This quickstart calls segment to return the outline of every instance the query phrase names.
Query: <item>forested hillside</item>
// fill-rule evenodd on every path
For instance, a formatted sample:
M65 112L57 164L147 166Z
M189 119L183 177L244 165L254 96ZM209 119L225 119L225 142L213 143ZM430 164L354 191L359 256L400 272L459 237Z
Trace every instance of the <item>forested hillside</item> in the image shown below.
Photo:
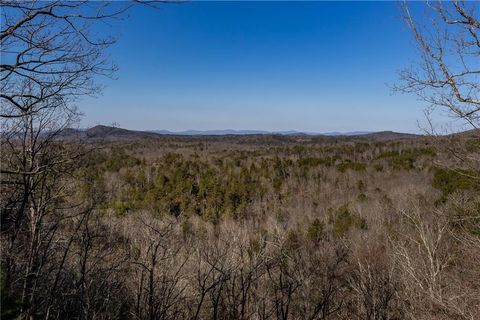
M276 142L263 143L265 138L251 138L247 144L242 137L206 138L173 137L125 142L86 144L71 177L52 189L65 197L57 200L79 205L67 211L89 214L59 219L51 218L38 235L47 240L52 228L64 235L48 250L49 260L40 260L35 279L35 313L40 315L55 310L61 318L72 317L81 311L85 318L192 319L404 319L449 319L456 318L473 319L480 314L479 287L480 184L471 177L478 172L456 166L455 160L438 147L445 143L468 150L479 141L474 131L464 136L378 141L331 138L319 141L274 137ZM3 297L4 311L13 316L20 309L22 276L8 269L1 272L8 277L11 295ZM28 261L19 246L11 249L15 269ZM69 142L59 142L65 148L80 147ZM8 229L10 221L4 220L3 227ZM80 216L87 220L80 225ZM469 156L478 157L472 150Z

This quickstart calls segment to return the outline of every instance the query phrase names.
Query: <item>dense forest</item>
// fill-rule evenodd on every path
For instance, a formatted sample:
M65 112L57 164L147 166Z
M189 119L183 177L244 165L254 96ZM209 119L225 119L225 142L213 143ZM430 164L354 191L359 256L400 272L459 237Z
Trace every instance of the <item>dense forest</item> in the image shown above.
M60 220L49 221L37 235L49 242L53 227L61 234L55 243L39 244L38 265L31 294L33 314L67 318L79 318L190 319L453 319L475 319L480 311L479 289L480 184L470 176L479 173L460 167L441 146L445 144L467 150L470 157L478 157L478 131L435 139L425 137L385 140L370 138L321 138L269 136L233 137L165 137L143 140L86 143L58 142L62 147L80 150L73 172L65 181L45 181L60 198L54 200L76 205ZM1 274L10 276L2 284L10 286L8 295L2 294L3 317L13 317L21 308L22 274L18 272L28 260L21 246L14 246L9 250L11 262ZM2 221L5 229L9 222Z

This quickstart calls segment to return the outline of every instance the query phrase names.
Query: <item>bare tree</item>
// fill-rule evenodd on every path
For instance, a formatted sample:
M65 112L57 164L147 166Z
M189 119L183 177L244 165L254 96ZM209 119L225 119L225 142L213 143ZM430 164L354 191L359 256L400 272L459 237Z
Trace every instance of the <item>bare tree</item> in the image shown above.
M232 319L250 319L255 312L255 308L251 307L258 301L253 301L254 291L255 291L254 284L259 281L264 274L265 252L265 242L261 240L255 243L254 249L244 237L235 238L235 246L230 254L233 261L233 266L230 277L226 279L222 309L224 310L225 318Z
M115 70L115 66L109 61L104 49L114 43L115 39L111 37L100 37L92 32L92 25L117 17L128 8L103 2L74 1L70 2L54 1L47 2L35 1L2 1L2 23L0 37L0 43L2 47L2 63L0 68L1 90L1 117L6 118L22 117L36 113L45 108L61 108L73 112L71 103L81 96L87 94L94 94L99 88L94 81L95 74L111 76Z
M457 256L455 247L459 245L452 241L452 233L450 229L451 222L448 215L444 211L436 210L434 214L422 212L421 208L415 207L410 210L403 210L401 213L404 219L404 228L393 242L393 251L396 264L403 276L405 288L407 291L408 299L411 303L411 317L415 318L427 314L441 316L445 318L473 319L477 315L476 305L466 305L462 302L466 299L470 299L478 293L466 292L467 286L463 285L457 285L458 274L454 267L458 259L469 260L465 257ZM472 250L472 254L477 253Z
M295 295L299 289L301 291L302 282L298 265L298 259L291 254L296 246L293 248L289 245L286 237L280 236L274 240L274 248L271 253L268 263L266 263L266 277L269 283L269 290L271 303L276 319L286 320L293 317L293 313L295 302Z
M405 2L402 7L406 23L412 31L419 54L419 60L411 67L402 71L400 75L402 83L395 88L402 92L415 93L432 107L441 107L451 112L453 116L469 124L474 128L479 128L480 102L480 8L478 2L460 1L456 0L452 2L427 2L426 7L426 16L422 19L412 11L409 5Z
M398 302L399 282L396 275L394 265L390 260L386 254L385 246L382 243L381 239L375 238L375 243L369 243L368 240L364 241L356 253L352 260L352 270L350 270L348 277L349 287L353 292L352 315L360 319L399 319L403 318L402 311L406 308Z
M480 179L480 7L477 1L454 1L450 2L434 1L423 5L425 16L421 17L417 9L405 2L401 5L404 18L413 35L418 52L418 60L414 65L400 73L401 84L394 88L400 92L413 93L429 104L426 114L430 125L430 133L436 134L435 124L430 118L430 112L437 108L447 111L458 124L475 129L468 134L461 136L439 137L438 151L444 151L449 159L446 166L478 186ZM418 288L410 292L419 299L424 299L431 310L440 310L446 318L454 317L466 319L472 319L478 316L478 301L470 298L479 294L468 283L462 283L458 266L478 261L478 238L472 235L471 228L478 228L479 217L477 213L466 218L458 212L463 210L468 212L468 207L474 205L476 197L465 194L450 195L449 199L452 203L456 202L455 196L463 198L461 205L456 208L447 208L452 213L446 214L446 208L437 208L434 213L420 213L420 208L402 211L410 228L411 237L402 242L397 242L394 249L398 263L408 280L406 288L411 289L414 283ZM459 258L463 263L456 263Z
M195 293L193 307L191 313L191 319L202 319L206 317L213 319L221 319L221 310L220 310L223 291L225 286L226 281L230 278L232 267L231 262L228 258L231 248L231 244L219 239L209 239L211 242L203 242L200 246L196 248L195 257L195 261L196 265L193 270L194 277L191 281L193 285L192 289Z
M92 241L87 223L92 210L95 197L83 203L76 201L77 192L66 180L74 171L76 161L81 154L78 146L60 142L56 139L66 127L73 125L78 119L79 113L73 104L83 95L93 95L101 89L95 82L95 77L99 75L111 77L116 69L104 50L115 42L115 38L100 36L92 30L95 26L121 17L136 1L122 3L78 1L2 1L0 39L1 52L0 79L1 157L2 235L2 269L5 273L7 291L19 297L22 316L28 319L41 316L56 317L51 312L61 312L52 308L56 295L59 285L68 278L65 266L78 238L77 232L83 232L83 239L80 244L83 254L80 265L87 267ZM83 304L87 298L85 282L77 288L85 293L79 296Z
M183 248L179 242L180 237L176 235L173 221L161 221L144 215L140 220L140 224L130 221L129 228L135 230L129 237L133 240L131 246L134 252L134 256L131 262L134 267L132 281L133 285L131 290L135 296L134 306L132 311L134 319L175 319L184 318L184 297L185 285L182 280L184 267L188 259L188 255L180 252ZM133 224L136 228L131 228Z
M344 301L346 297L347 277L347 250L340 245L335 245L331 243L320 243L319 245L302 252L296 267L301 271L301 280L302 286L297 294L297 305L299 318L306 319L328 319L335 318L345 306Z
M424 7L426 13L423 17L404 2L402 6L404 20L412 32L415 45L418 51L418 60L410 67L400 72L400 83L393 88L397 91L407 93L414 93L422 100L428 103L428 107L425 113L429 124L428 131L433 135L437 133L436 125L431 118L431 113L436 109L440 108L447 111L460 125L475 129L471 141L464 142L452 139L447 143L440 143L440 147L448 153L464 167L474 172L460 172L476 180L480 179L478 172L480 168L480 158L478 152L469 152L465 150L465 143L479 151L480 99L480 7L478 2L461 1L457 0L452 2L445 2L439 1L426 3Z

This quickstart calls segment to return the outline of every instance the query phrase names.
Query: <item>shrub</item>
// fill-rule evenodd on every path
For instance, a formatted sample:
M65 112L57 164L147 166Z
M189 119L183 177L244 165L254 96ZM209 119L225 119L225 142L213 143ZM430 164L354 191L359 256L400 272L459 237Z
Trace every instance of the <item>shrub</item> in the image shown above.
M129 204L125 202L118 200L120 201L116 201L110 204L109 207L114 210L115 214L118 216L123 216L131 208Z

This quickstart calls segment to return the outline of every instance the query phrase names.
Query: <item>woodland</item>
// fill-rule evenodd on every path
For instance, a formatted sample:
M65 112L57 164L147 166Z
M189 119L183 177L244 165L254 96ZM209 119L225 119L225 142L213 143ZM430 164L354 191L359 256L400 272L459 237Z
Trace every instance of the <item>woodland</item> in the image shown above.
M121 17L135 5L154 7L168 4L158 1L106 2L71 1L1 1L0 133L0 209L1 213L0 306L2 319L417 319L480 319L480 103L480 22L478 2L430 2L425 6L432 23L419 23L406 2L399 7L418 50L418 61L400 73L395 92L417 95L427 106L428 129L420 135L385 132L347 137L311 136L307 135L177 136L138 132L100 126L87 130L77 130L81 112L74 105L81 97L98 94L97 77L114 77L116 67L105 52L116 40L93 32L95 25ZM439 132L430 115L433 108L445 111L463 128L455 132Z

